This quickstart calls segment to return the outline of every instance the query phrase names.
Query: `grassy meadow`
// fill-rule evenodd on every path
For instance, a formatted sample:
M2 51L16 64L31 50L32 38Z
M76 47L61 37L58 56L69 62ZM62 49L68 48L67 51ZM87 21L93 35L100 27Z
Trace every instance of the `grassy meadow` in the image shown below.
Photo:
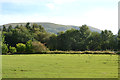
M2 55L2 77L5 78L118 78L118 55L94 54L31 54L27 55L21 54L23 55Z

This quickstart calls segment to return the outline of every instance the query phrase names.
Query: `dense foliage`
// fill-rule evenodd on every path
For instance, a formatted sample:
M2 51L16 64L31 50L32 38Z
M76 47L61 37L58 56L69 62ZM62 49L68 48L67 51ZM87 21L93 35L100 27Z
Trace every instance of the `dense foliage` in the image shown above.
M20 53L24 53L26 48L26 45L22 43L18 43L17 45L16 43L17 51Z
M71 50L78 51L93 50L93 51L100 50L115 50L119 49L119 45L117 48L117 40L120 42L119 39L120 39L119 35L120 37L120 33L118 36L118 40L117 37L117 35L113 35L113 33L111 31L105 30L100 33L96 32L91 32L88 27L87 25L82 25L79 30L74 29L68 30L67 31L58 33L58 34L56 37L55 35L51 36L48 42L48 45L49 49L54 50L64 50L62 51ZM52 43L53 41L53 45Z
M36 41L35 41L33 42L32 43L32 48L33 52L32 50L33 53L38 53L44 51L48 51L48 49L44 46L45 45L40 42Z
M10 45L9 49L10 53L14 53L17 52L16 48L15 47L11 47Z
M101 31L101 33L95 32L91 32L87 25L82 25L79 30L73 28L64 32L60 32L56 35L57 34L53 34L46 32L46 30L40 25L35 24L31 25L30 23L25 24L27 25L16 25L16 27L12 27L11 25L8 27L7 28L4 24L3 26L2 43L2 52L5 53L9 52L14 53L16 52L21 53L28 53L32 52L34 53L44 51L53 50L70 51L83 51L87 50L91 51L106 50L120 50L120 31L119 29L118 35L114 35L111 31L107 30Z

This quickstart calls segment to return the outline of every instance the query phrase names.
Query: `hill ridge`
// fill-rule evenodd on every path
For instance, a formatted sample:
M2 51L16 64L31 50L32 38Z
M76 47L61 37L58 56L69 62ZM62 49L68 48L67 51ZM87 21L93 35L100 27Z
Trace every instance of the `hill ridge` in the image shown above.
M30 22L29 21L30 25L35 24L33 23L40 25L44 27L47 32L55 33L56 34L61 31L65 31L72 28L76 29L80 29L78 28L82 26L68 25L58 24L50 22ZM25 24L29 22L19 22L21 23L12 23L4 24L7 28L10 24L11 25L14 27L17 25L27 25ZM101 31L102 30L89 26L88 25L89 29L93 32L97 32L100 33Z

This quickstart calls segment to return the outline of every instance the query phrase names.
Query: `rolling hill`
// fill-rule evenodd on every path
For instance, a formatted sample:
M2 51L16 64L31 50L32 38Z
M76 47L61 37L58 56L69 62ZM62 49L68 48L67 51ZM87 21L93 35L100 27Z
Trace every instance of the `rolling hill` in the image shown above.
M37 25L42 25L45 29L47 32L55 33L56 34L61 31L65 31L72 28L77 29L79 29L80 26L68 25L64 25L52 23L46 22L36 22L32 23L34 22L30 22L30 25L35 24L33 23L39 24ZM26 23L12 23L8 24L5 24L6 28L7 27L10 25L12 25L14 27L17 25L26 25ZM90 26L88 26L91 31L94 32L99 32L100 34L101 30Z

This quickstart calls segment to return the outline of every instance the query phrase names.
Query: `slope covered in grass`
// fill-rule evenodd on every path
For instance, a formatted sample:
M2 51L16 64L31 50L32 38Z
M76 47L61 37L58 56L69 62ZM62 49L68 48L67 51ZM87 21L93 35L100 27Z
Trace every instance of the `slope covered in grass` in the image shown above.
M70 25L64 25L52 23L46 22L30 22L31 25L35 24L33 23L40 25L42 25L45 29L47 32L55 33L56 34L61 31L65 31L72 28L77 29L79 29L80 26ZM6 28L7 27L11 25L14 27L17 25L26 25L26 23L11 23L9 24L5 24ZM89 27L92 32L96 31L94 32L99 32L99 33L102 31L98 29L90 26Z
M3 75L2 73L3 78L117 78L118 76L118 55L103 55L83 54L84 55L76 54L40 54L33 54L31 55L2 55L3 62L2 67Z

